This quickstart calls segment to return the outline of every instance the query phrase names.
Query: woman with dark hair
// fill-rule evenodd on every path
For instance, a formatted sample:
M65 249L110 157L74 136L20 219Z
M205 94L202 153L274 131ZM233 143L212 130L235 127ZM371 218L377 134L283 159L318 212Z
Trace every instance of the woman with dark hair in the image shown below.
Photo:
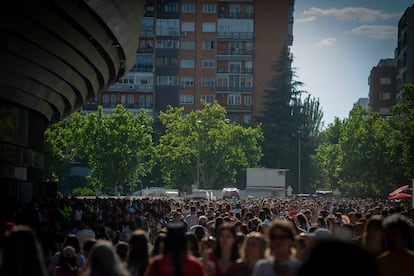
M271 275L286 276L295 275L300 266L300 263L293 254L292 250L295 244L295 239L296 233L292 222L282 219L273 220L269 233L269 245L272 258L264 259L257 262L254 270L253 275Z
M187 247L190 254L198 258L200 257L200 252L199 247L200 249L199 241L197 237L194 233L190 232L187 232L186 235Z
M160 232L155 239L154 242L151 254L151 257L154 257L158 255L163 254L164 244L165 239L166 235L166 233L162 232Z
M228 223L223 223L217 230L216 240L217 240L215 249L213 253L209 255L209 260L213 265L214 269L212 272L209 267L209 274L217 276L230 275L239 275L238 267L235 262L239 259L239 251L236 234L235 228L232 224ZM207 262L204 263L207 264Z
M195 257L188 254L185 233L185 226L183 222L178 222L174 223L169 223L167 227L167 235L165 239L164 251L163 255L156 256L151 261L145 273L145 276L154 276L158 275L173 276L178 276L182 275L186 276L199 275L205 275L204 270L199 260Z
M149 260L148 243L145 230L135 230L132 234L129 243L129 254L127 262L128 269L132 276L143 276L148 265Z
M0 275L9 276L7 275L20 276L32 275L47 276L47 271L44 265L43 253L40 245L32 229L27 226L17 225L12 228L6 235L3 245L3 248L0 261L1 264L0 269Z

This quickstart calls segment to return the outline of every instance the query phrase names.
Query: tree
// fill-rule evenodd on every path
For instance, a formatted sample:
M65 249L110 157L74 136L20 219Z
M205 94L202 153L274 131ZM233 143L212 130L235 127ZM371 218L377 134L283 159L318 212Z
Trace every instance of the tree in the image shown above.
M279 56L278 60L273 64L272 68L274 75L270 84L271 88L264 91L264 106L263 113L256 120L262 122L264 136L264 140L262 144L264 156L261 162L263 166L271 168L291 168L290 172L287 176L287 182L299 180L299 165L301 165L301 173L306 173L300 178L309 180L311 174L310 157L316 147L317 141L317 137L321 128L323 112L321 110L318 100L313 98L309 95L303 100L301 96L307 92L299 89L303 84L295 79L296 75L295 70L291 68L292 57L285 46ZM305 190L309 190L310 181L305 184Z
M403 91L401 101L393 107L391 119L392 125L396 131L393 141L400 166L403 170L404 176L408 179L414 179L414 84L407 84L403 86Z
M204 109L192 112L185 117L182 108L175 108L169 107L165 113L161 112L159 118L166 128L165 134L160 137L160 141L156 148L155 161L160 165L164 181L169 187L173 187L188 191L191 184L197 183L198 178L200 182L200 187L207 189L220 188L227 183L235 183L238 175L247 167L256 166L262 155L259 143L263 137L260 127L253 128L227 123L225 109L217 103L213 105L204 103Z
M68 162L77 162L90 168L90 174L87 178L94 191L98 191L109 194L120 192L130 192L136 189L140 180L150 168L150 157L153 151L151 119L145 111L135 114L118 105L114 110L114 114L104 114L100 106L97 112L84 115L80 112L76 112L66 119L50 127L46 132L46 146L48 154L53 157L48 167L49 174L55 176L63 174L58 167L68 168Z

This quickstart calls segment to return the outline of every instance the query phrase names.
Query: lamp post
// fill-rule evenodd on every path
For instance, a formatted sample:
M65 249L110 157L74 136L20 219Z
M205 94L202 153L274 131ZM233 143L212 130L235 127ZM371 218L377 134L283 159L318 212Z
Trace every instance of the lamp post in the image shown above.
M198 144L197 159L196 182L196 186L197 190L199 188L200 180L200 159L201 147L200 130L200 124L203 122L200 120L197 121L198 131Z
M301 130L298 130L298 163L298 191L300 195L301 193Z

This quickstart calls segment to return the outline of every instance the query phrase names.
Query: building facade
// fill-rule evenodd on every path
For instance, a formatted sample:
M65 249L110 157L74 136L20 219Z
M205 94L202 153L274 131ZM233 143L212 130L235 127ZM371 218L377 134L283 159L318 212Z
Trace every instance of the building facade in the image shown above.
M378 65L372 68L370 75L368 79L369 91L369 106L373 112L379 112L382 116L387 116L391 115L391 108L396 102L396 68L395 59L381 59L378 64Z
M414 47L414 4L412 6L406 9L406 10L400 19L398 25L398 44L395 52L395 56L397 65L396 85L397 93L397 101L401 98L402 94L401 95L402 84L407 83L414 83L414 53L412 50Z
M151 114L156 114L170 106L183 107L185 114L202 108L203 101L210 103L217 102L226 108L229 120L241 123L248 123L263 110L263 91L268 88L273 74L271 66L277 59L283 47L291 47L293 40L293 18L294 0L272 1L256 0L147 0L145 14L142 20L136 64L132 70L101 95L96 101L109 111L117 104L121 104L138 112L142 108L148 109Z

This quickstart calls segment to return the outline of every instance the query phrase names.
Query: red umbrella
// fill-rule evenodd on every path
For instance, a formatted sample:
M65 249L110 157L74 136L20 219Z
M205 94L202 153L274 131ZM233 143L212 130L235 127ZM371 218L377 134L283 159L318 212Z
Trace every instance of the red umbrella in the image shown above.
M412 194L408 194L403 192L398 193L393 195L390 194L388 198L390 200L411 200L412 198Z
M393 196L402 192L408 194L412 193L412 188L408 185L404 185L406 186L402 186L398 188L389 194L389 196Z

